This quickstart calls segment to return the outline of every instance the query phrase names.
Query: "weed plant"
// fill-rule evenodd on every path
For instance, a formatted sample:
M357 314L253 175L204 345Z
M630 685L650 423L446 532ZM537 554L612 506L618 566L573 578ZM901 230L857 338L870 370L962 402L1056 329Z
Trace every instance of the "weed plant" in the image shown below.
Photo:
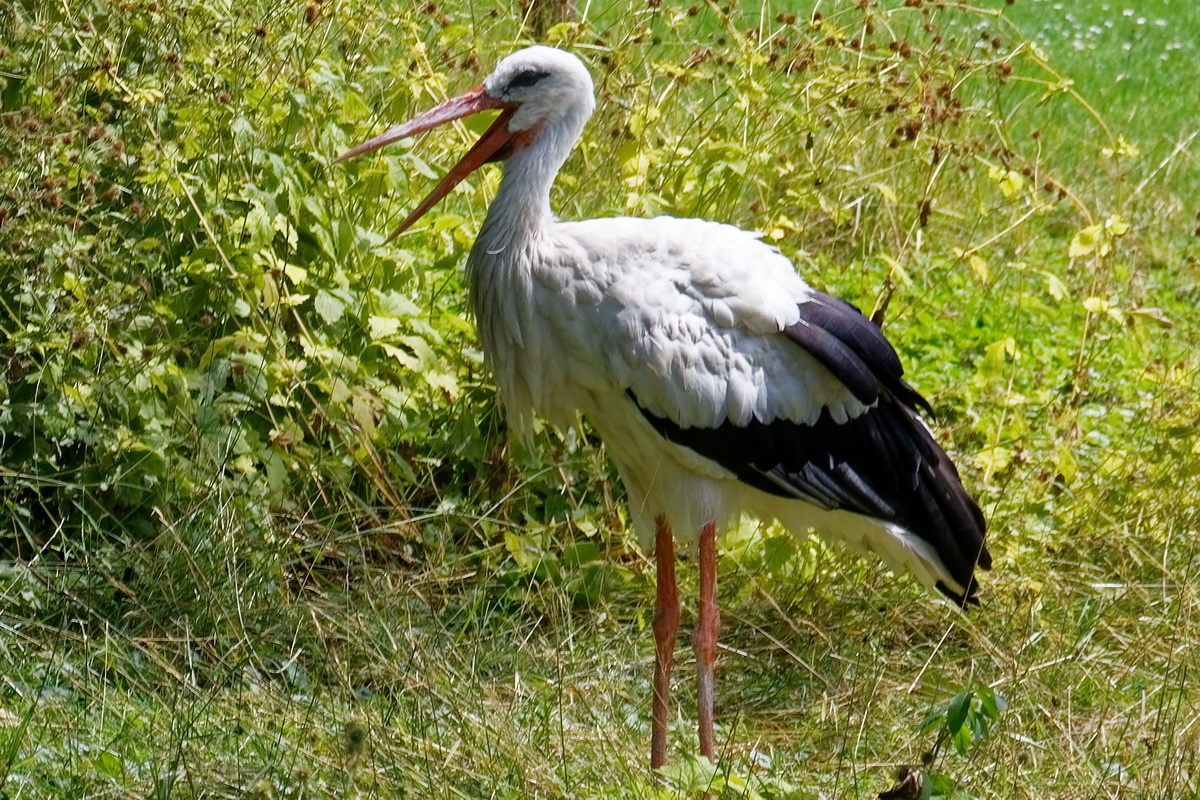
M812 281L881 317L917 385L939 411L936 429L988 513L995 561L980 609L964 616L874 564L749 522L726 540L720 584L727 625L719 671L719 765L696 760L689 722L673 729L673 766L659 781L646 767L653 574L627 531L619 486L590 430L540 431L530 452L510 444L466 311L459 271L498 176L484 170L393 244L382 238L488 121L482 120L339 167L331 158L361 138L473 84L523 39L518 4L132 0L0 0L0 616L0 788L7 797L679 797L874 797L908 764L929 795L972 797L1186 796L1200 791L1195 690L1197 403L1195 125L1173 109L1189 85L1195 48L1072 62L1047 39L1058 18L1049 3L827 2L577 3L581 19L545 32L590 64L600 106L558 182L553 203L564 219L618 214L704 216L763 231ZM1196 12L1165 1L1151 12L1179 31ZM1152 96L1145 64L1162 70L1167 94Z

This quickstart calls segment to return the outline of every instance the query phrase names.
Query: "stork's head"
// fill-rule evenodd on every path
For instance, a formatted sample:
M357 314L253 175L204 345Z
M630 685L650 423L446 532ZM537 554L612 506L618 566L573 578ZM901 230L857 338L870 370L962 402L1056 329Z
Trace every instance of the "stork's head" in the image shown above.
M472 114L491 109L502 109L501 114L473 147L389 237L393 238L411 225L472 172L487 162L508 160L544 137L570 148L594 108L593 84L589 73L580 60L567 52L544 46L532 46L504 58L482 84L376 136L339 156L337 162L374 151L386 145Z
M533 46L513 54L502 60L481 85L486 95L515 110L507 129L515 133L534 129L571 115L589 116L594 106L593 87L591 76L580 60L568 52L545 46Z

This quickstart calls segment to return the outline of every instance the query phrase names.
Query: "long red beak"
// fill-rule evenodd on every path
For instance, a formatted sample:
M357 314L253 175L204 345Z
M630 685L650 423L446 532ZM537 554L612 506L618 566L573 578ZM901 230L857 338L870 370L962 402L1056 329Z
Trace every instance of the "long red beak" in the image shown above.
M481 85L464 94L449 100L341 154L333 163L338 163L360 155L374 151L390 143L413 136L449 122L484 110L500 108L504 110L472 148L445 176L431 192L400 224L385 241L390 242L422 216L471 173L494 158L503 156L502 151L516 136L508 130L507 124L515 111L515 106L491 97Z

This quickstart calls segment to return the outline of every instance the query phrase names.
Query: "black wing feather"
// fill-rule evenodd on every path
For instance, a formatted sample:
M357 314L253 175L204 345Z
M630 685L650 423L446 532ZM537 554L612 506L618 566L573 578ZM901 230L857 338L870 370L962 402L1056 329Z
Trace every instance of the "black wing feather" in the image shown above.
M873 403L881 386L907 405L922 408L932 414L932 409L923 397L902 380L903 368L897 354L880 329L859 311L856 306L827 294L815 291L800 305L801 321L785 329L784 333L806 349L847 386L857 399L866 404ZM812 330L819 330L843 346L836 349L816 341L821 338ZM870 375L873 389L860 393L864 372ZM813 349L808 345L815 342L818 348Z
M643 415L662 436L721 464L746 484L773 495L801 499L827 509L841 509L899 525L933 545L954 579L967 590L961 595L939 583L937 587L960 603L974 602L976 567L991 568L991 559L984 542L985 523L981 510L963 487L955 467L917 416L916 407L929 408L928 403L902 379L903 371L899 358L880 330L850 304L817 292L800 306L802 320L783 332L825 366L868 410L857 417L838 423L825 408L813 425L780 419L764 422L755 418L742 427L728 422L715 428L685 428L638 405Z

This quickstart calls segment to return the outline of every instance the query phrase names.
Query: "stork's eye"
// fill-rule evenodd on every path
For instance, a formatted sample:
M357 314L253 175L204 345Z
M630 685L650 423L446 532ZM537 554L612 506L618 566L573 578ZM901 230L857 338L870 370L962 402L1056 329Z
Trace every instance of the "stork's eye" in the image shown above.
M531 87L544 78L548 76L549 72L533 69L529 69L519 72L510 79L507 89L511 90Z

